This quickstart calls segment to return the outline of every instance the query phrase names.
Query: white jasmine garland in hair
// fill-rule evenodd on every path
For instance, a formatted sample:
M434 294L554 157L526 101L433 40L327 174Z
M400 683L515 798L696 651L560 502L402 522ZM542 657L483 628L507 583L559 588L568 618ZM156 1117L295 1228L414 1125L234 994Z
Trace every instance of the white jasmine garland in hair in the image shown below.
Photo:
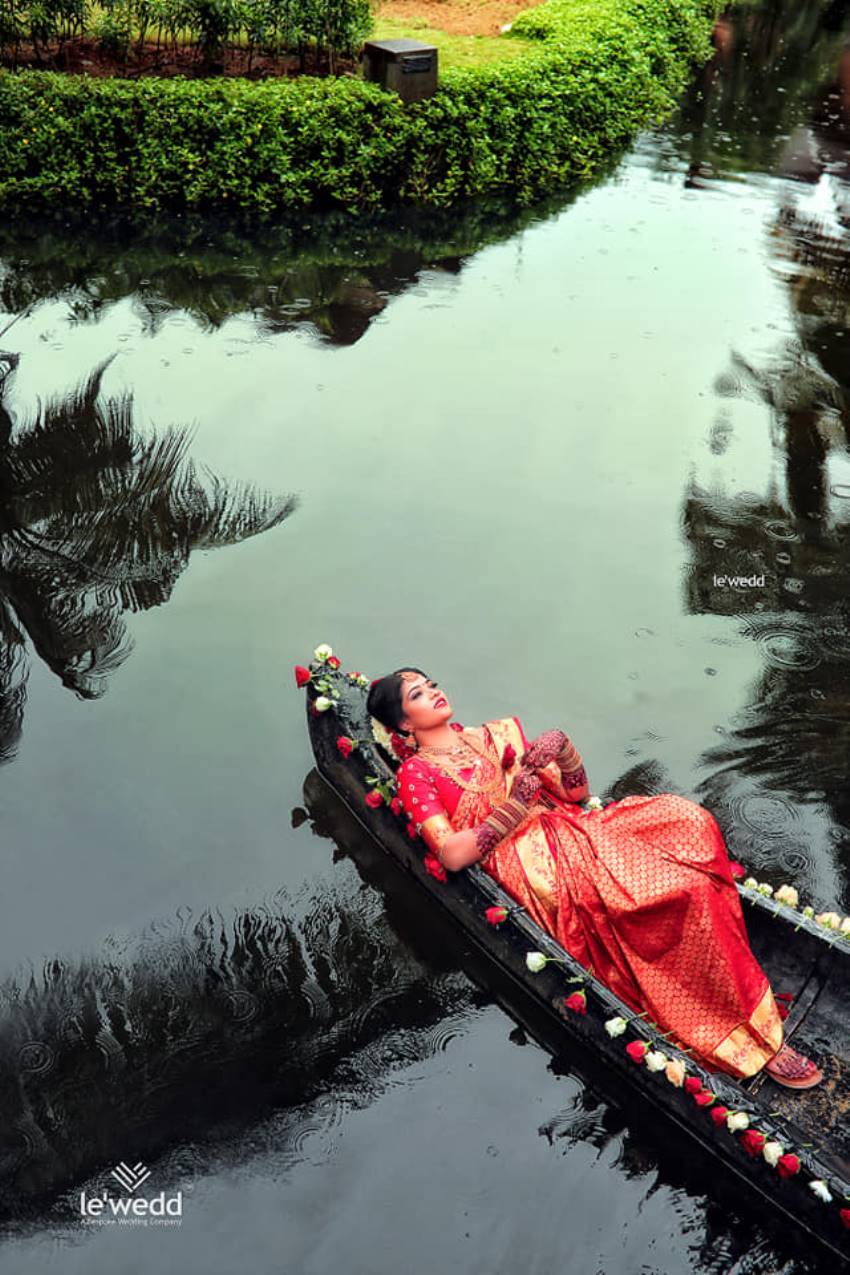
M839 927L839 931L843 934L850 934L850 917L844 917L841 922Z
M758 888L758 883L756 879L752 877L749 877L744 880L743 885L746 888L752 889L754 890Z
M814 909L811 905L806 905L802 910L802 915L808 919L813 919L815 914Z
M394 752L390 734L381 722L370 716L371 733L376 742L382 747L392 756Z
M758 883L756 887L757 892L766 897L771 897L773 894L773 888L769 883L763 882L765 883Z
M792 886L787 884L783 884L775 891L774 900L793 908L797 908L799 901L799 896L797 890Z

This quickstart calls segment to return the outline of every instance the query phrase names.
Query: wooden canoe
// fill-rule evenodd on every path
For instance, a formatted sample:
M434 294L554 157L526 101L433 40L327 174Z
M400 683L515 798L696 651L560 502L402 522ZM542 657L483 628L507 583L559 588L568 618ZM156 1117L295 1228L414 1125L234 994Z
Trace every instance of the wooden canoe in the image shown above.
M666 1040L586 971L477 865L439 880L424 865L426 850L420 838L408 838L404 815L394 815L385 801L375 810L364 801L374 786L367 776L390 785L394 771L373 737L365 707L366 689L349 674L314 660L306 687L308 728L318 772L374 840L445 911L503 975L520 985L559 1033L567 1033L639 1092L654 1111L661 1111L722 1164L724 1173L745 1180L764 1200L840 1258L850 1258L850 1066L847 1025L850 1008L850 943L847 937L752 889L739 884L752 948L775 990L792 997L785 1037L822 1067L825 1081L809 1091L793 1091L776 1085L764 1072L743 1082L702 1068ZM694 1094L631 1058L625 1047L637 1040L683 1064L687 1073L715 1096L710 1106L698 1106ZM748 1127L798 1159L800 1170L786 1177L760 1153L753 1154L753 1140L710 1117L720 1105L748 1117ZM565 1007L565 998L581 985L586 992L586 1013L576 1013ZM557 958L535 974L526 963L530 951ZM486 908L506 906L508 918L495 927L485 917ZM624 1033L613 1037L604 1025L617 1017L629 1023ZM336 744L343 736L358 743L347 758ZM332 707L317 712L316 701L323 694Z

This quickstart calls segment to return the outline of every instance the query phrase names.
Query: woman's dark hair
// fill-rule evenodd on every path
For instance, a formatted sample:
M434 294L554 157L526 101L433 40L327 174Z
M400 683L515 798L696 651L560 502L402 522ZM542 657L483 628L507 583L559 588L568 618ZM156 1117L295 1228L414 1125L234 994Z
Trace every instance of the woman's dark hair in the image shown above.
M410 666L405 666L375 681L371 686L367 695L366 704L366 711L390 731L399 731L401 719L405 716L402 707L402 674L412 672L428 677L426 671Z

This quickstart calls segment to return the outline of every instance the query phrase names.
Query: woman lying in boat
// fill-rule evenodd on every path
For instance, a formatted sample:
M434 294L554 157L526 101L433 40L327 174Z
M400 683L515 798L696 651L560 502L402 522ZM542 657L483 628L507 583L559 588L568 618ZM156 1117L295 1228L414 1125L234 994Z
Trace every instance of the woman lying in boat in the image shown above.
M808 1089L823 1078L815 1064L783 1043L783 1026L766 976L751 951L723 837L714 817L705 808L678 795L629 796L588 814L578 805L590 795L581 756L562 730L548 730L529 743L516 716L468 729L450 721L454 713L447 696L420 669L404 668L371 683L366 710L389 731L405 734L406 756L397 772L398 797L427 847L452 872L477 862L560 944L636 1012L642 1012L712 1068L743 1079L765 1068L774 1081L789 1088Z

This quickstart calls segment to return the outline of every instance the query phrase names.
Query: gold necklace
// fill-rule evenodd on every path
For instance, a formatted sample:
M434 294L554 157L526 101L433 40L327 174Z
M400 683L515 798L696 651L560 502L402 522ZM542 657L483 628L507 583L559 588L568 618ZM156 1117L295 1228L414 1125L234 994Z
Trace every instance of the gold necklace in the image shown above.
M475 794L485 794L489 797L497 793L504 796L504 780L501 766L493 762L492 758L487 756L487 751L476 746L465 735L457 745L447 749L442 749L431 746L423 746L417 750L418 754L423 755L436 767L444 772L460 787ZM473 760L464 764L449 759L452 754L463 754L464 752L473 754ZM473 769L473 777L464 780L459 771ZM480 777L476 780L475 773L477 767L480 771Z

